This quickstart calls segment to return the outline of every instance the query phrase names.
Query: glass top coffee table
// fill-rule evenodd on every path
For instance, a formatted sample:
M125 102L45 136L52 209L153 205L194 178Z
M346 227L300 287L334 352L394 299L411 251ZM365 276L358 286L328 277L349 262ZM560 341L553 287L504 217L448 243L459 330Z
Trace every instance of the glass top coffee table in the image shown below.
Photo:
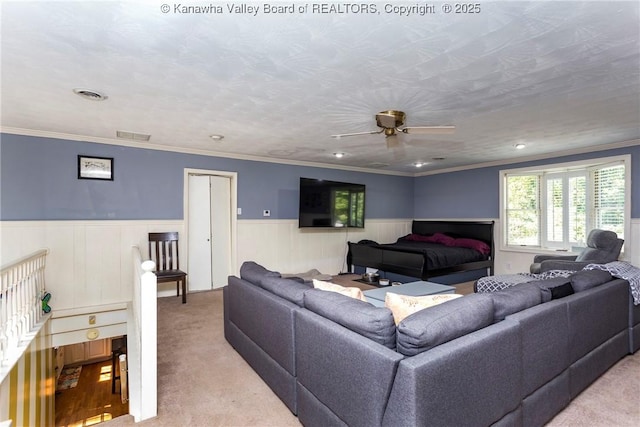
M367 301L376 306L384 307L385 296L387 292L411 296L419 296L439 294L451 294L455 293L455 287L446 285L423 281L417 281L395 286L388 286L364 291L363 293L367 300Z

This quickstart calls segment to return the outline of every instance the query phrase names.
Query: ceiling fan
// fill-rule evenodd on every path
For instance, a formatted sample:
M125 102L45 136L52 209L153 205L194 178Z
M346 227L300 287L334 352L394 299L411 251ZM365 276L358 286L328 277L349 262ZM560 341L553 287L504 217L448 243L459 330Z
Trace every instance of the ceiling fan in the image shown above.
M412 134L452 134L455 130L455 126L450 125L442 126L433 126L403 127L406 117L404 112L396 110L386 110L376 114L376 122L380 130L352 133L331 135L332 137L337 138L362 135L377 134L385 133L387 140L387 146L390 148L397 144L397 133Z

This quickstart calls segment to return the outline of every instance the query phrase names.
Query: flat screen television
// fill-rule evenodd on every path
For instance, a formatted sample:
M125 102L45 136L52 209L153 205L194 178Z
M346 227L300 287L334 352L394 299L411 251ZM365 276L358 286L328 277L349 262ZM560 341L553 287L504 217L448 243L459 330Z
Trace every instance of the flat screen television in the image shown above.
M364 228L365 196L365 185L307 178L300 177L299 228L309 227L340 228L350 227L357 228Z

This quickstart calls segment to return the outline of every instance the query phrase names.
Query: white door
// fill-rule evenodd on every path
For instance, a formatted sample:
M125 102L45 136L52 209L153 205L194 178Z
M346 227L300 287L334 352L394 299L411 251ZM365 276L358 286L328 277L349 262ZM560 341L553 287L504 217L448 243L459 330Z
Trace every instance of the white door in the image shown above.
M188 208L188 285L189 291L201 291L224 286L230 273L231 229L230 223L231 219L231 191L230 178L221 176L199 175L189 175Z
M213 288L219 288L225 286L231 270L231 190L231 183L229 178L217 176L210 176L211 212L211 263L212 267L211 280Z

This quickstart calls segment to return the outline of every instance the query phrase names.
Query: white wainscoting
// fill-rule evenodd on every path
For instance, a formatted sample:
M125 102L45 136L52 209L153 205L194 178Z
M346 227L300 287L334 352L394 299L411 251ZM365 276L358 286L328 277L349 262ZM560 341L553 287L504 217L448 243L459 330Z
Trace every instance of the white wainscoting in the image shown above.
M54 310L59 310L127 302L131 300L132 281L131 249L135 245L146 251L148 233L158 231L177 231L184 237L185 224L182 220L164 221L10 221L0 222L0 266L42 248L49 248L46 271L46 289L53 294L50 303ZM393 242L400 236L408 234L411 228L411 219L371 220L364 229L298 229L297 220L239 220L237 234L237 256L236 275L243 261L251 260L284 273L299 273L315 268L326 274L335 274L346 271L347 242L368 239L383 243ZM535 252L502 250L497 244L495 274L527 272ZM626 240L624 259L640 267L640 219L632 219L630 235ZM175 284L159 284L158 296L175 296ZM181 254L186 254L186 238L181 238ZM499 223L496 219L495 237L499 239Z
M131 259L132 246L136 245L146 249L148 232L163 231L179 231L183 236L183 221L12 221L0 222L0 263L5 264L37 249L46 248L50 250L45 271L46 288L52 295L50 305L55 310L59 310L129 302L131 298L133 273ZM175 285L167 284L172 289L175 296Z
M400 236L408 234L411 229L411 219L383 220L371 220L366 220L366 229L299 229L297 220L252 220L238 221L238 267L245 261L251 260L282 273L301 273L315 268L324 274L335 274L346 271L347 241L356 242L363 239L368 239L383 243L393 242Z
M168 221L100 221L0 221L0 265L6 264L38 249L46 248L50 250L47 260L46 273L46 288L53 295L50 304L54 310L60 310L120 303L131 301L132 279L131 251L135 244L146 253L148 232L178 231L180 235L181 264L186 265L186 240L185 225L182 220ZM299 229L297 220L238 220L236 275L243 261L252 260L278 271L296 273L315 268L326 274L336 274L346 269L347 241L369 239L381 242L390 242L410 232L411 219L392 220L368 220L366 229ZM159 284L158 296L175 296L175 284Z

